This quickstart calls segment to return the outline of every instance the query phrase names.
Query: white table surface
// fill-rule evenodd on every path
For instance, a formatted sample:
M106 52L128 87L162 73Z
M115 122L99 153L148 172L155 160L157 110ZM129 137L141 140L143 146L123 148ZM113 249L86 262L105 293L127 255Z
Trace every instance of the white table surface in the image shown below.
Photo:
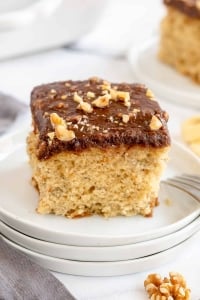
M124 59L115 59L110 56L99 56L83 52L60 49L11 60L0 63L0 91L12 94L19 98L23 102L29 104L30 94L32 87L38 84L59 80L74 79L81 79L93 76L99 76L112 81L122 81L133 82L134 78L129 63ZM192 300L200 300L200 288L199 284L200 272L200 261L199 257L200 249L200 232L192 238L190 243L185 249L183 253L177 253L177 259L168 264L144 273L139 273L127 276L98 278L75 276L54 273L57 278L61 280L78 299L83 300L121 300L119 299L127 300L131 299L139 300L148 299L142 284L148 273L156 272L166 277L170 271L180 272L185 276L192 291ZM197 110L168 102L164 102L160 99L161 106L167 110L170 116L169 127L172 137L181 142L180 131L181 123L188 117L197 114ZM15 128L11 128L12 131L30 125L30 115L28 114L15 124Z

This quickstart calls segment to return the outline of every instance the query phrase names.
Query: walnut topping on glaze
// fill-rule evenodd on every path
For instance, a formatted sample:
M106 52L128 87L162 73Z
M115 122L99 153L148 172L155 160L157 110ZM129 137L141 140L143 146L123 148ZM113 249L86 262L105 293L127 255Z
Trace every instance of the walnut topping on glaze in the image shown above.
M64 100L68 99L67 98L67 96L68 95L65 94L61 95L61 99Z
M128 92L115 90L113 89L110 90L111 97L112 99L117 101L120 100L118 101L123 101L125 106L130 107L131 103L130 102L130 93Z
M111 90L111 86L109 82L107 81L103 81L103 85L102 83L101 88L103 91L110 91Z
M51 89L50 92L52 94L57 94L56 90L55 89Z
M113 116L109 116L108 120L109 119L113 124L114 121L114 117Z
M150 100L154 100L155 98L155 97L153 93L150 89L147 89L146 94L146 95Z
M79 106L78 104L77 109L83 110L84 111L88 113L92 113L93 109L90 103L84 102L82 97L80 95L79 96L77 92L74 92L74 94L73 98L75 102L79 103Z
M50 115L50 121L52 125L55 130L55 134L58 139L62 141L69 141L75 138L75 134L72 130L68 130L67 127L66 123L64 119L60 117L59 116L57 113L53 113L51 114ZM48 135L50 138L50 140L52 136L52 132L51 131L50 136Z
M75 134L74 131L70 130L68 130L65 126L61 125L59 125L55 127L55 133L57 138L62 141L70 141L74 139L75 138Z
M57 108L63 108L64 106L67 107L64 105L65 104L61 102L57 104Z
M93 109L90 103L88 103L83 101L81 102L80 103L77 107L77 109L79 109L84 111L88 113L92 113L93 111Z
M92 102L92 106L93 105L99 108L103 108L109 106L109 100L111 99L111 95L110 94L106 94L102 96L100 96L95 100Z
M149 126L151 130L159 130L162 126L162 122L158 119L159 118L154 115L152 118L150 123Z
M136 113L140 112L140 109L138 109L134 108L133 111L134 114L138 114Z
M169 274L169 278L166 278L166 276L163 280L159 274L152 274L148 275L148 276L144 282L144 286L147 293L148 293L149 299L154 300L189 300L191 291L190 290L187 286L184 278L180 273L174 272L170 272Z
M51 113L50 116L50 121L54 129L57 125L61 125L66 126L66 124L63 118L62 118L56 113Z
M83 102L83 98L79 95L78 94L77 92L74 92L73 100L78 103L79 103Z
M130 116L126 114L123 114L122 116L122 120L124 123L128 123L128 122L130 118Z
M51 139L49 140L53 140L55 136L55 132L50 132L46 135Z
M49 113L48 112L44 112L43 116L46 117L50 116L49 115Z
M49 98L54 99L56 97L57 93L55 89L51 89L50 92Z
M95 98L95 93L90 91L87 92L87 97L90 98Z

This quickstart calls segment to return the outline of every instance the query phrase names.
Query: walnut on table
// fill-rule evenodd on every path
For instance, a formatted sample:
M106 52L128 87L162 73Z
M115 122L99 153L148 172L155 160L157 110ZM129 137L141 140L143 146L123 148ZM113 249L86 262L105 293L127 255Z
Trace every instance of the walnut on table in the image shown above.
M144 285L145 289L148 294L150 300L189 300L190 298L191 291L190 290L187 286L186 282L184 278L180 273L174 272L170 272L169 274L169 278L165 277L162 280L162 277L158 274L152 274L148 275L148 276L144 282Z

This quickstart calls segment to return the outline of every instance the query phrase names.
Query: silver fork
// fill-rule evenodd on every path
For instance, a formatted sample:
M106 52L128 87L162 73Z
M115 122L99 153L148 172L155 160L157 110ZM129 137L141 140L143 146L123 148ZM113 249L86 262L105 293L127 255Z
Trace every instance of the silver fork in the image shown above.
M186 192L192 196L197 200L200 202L200 176L198 175L182 174L182 175L171 177L173 178L167 178L167 179L162 181L163 184L167 184L173 186L182 190Z

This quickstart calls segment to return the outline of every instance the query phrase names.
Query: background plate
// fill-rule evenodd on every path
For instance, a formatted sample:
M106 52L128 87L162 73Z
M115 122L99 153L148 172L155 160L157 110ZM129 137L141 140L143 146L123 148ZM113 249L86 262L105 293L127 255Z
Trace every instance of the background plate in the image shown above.
M175 198L173 194L169 195L161 191L160 196L160 205L156 207L152 218L145 218L141 216L129 217L118 217L107 219L98 216L76 219L68 219L64 217L52 215L40 215L35 212L38 199L38 194L30 184L31 174L31 170L27 161L28 160L24 144L14 150L1 161L0 180L0 220L21 232L33 237L51 242L70 245L81 246L108 246L123 245L153 239L168 234L177 230L189 223L198 216L200 210L199 205L193 198L184 197L179 191L179 196ZM173 144L170 154L170 160L164 176L171 176L175 174L186 173L200 174L200 161L189 151L177 144ZM167 205L165 201L166 197L171 199L172 205Z
M195 83L189 78L179 73L171 67L159 61L157 54L158 52L158 40L159 39L155 38L143 44L144 45L137 46L133 45L133 47L129 53L129 61L132 67L135 76L138 81L145 83L148 87L152 89L157 96L161 99L169 101L176 102L180 104L184 104L195 107L200 108L200 86Z

